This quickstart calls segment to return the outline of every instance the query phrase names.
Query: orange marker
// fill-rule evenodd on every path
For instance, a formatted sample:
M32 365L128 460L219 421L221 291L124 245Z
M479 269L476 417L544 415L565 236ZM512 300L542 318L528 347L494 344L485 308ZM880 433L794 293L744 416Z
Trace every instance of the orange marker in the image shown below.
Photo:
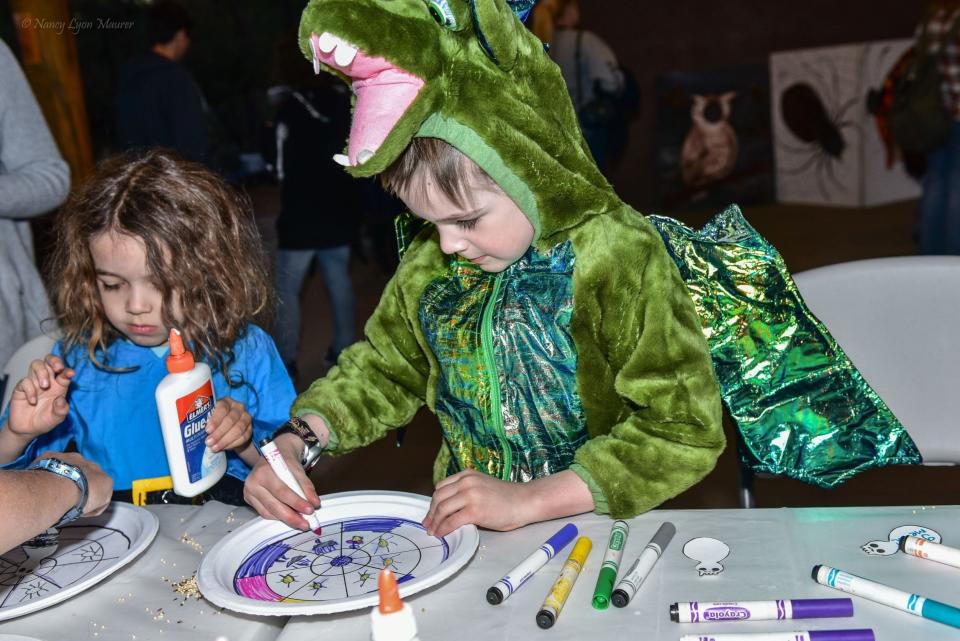
M372 641L418 641L416 624L412 609L401 601L396 577L392 571L385 569L380 572L378 579L379 605L371 610Z

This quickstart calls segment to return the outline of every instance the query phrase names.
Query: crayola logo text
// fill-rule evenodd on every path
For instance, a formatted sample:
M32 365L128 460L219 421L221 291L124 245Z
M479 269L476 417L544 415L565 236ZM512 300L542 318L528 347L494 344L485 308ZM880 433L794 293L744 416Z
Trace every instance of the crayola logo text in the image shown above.
M748 619L750 616L750 611L744 608L732 607L722 607L706 609L703 613L703 620L735 620Z

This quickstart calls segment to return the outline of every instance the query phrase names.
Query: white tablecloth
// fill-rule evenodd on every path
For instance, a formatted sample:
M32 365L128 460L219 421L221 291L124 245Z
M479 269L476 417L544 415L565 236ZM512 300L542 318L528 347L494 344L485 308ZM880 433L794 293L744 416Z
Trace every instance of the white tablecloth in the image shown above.
M676 641L684 633L788 631L794 629L874 628L878 641L937 640L960 639L960 630L922 619L853 596L854 618L696 624L679 624L669 621L668 606L677 601L767 600L777 598L829 598L847 595L815 583L810 577L813 564L828 564L855 574L960 606L960 570L900 554L885 557L864 555L859 546L869 541L883 539L897 525L924 525L940 532L945 543L960 546L960 507L894 508L835 508L655 511L630 520L631 529L622 564L628 568L662 522L668 519L677 526L677 535L632 602L624 609L593 610L590 603L612 521L591 514L570 519L595 545L556 625L548 631L538 629L534 617L570 551L570 545L502 605L490 606L485 600L485 590L558 529L566 520L533 525L511 533L482 532L479 552L466 568L444 584L407 599L416 614L420 641L459 641L600 640ZM368 612L290 619L278 641L315 641L319 639L368 641L370 632ZM699 578L694 562L681 553L685 541L702 536L718 538L731 547L722 575Z
M252 510L212 502L200 507L165 505L147 507L159 517L160 525L156 538L140 557L100 583L66 601L27 615L0 623L0 641L5 634L26 636L47 641L170 641L183 640L212 641L221 635L232 641L271 641L277 637L287 619L249 616L220 610L203 599L186 598L174 590L174 584L191 577L199 565L202 551L208 550L222 537L254 516Z
M874 628L879 641L959 639L960 631L854 597L855 618L675 625L668 618L668 604L678 601L762 600L778 598L832 598L846 595L816 584L809 576L813 564L821 563L960 606L960 570L903 555L867 557L859 548L868 541L884 539L895 526L920 525L939 531L948 545L960 546L960 506L943 507L835 508L655 511L630 521L631 529L622 564L630 565L663 520L674 522L679 532L633 601L625 608L596 611L589 605L612 521L593 515L533 525L511 533L482 532L478 553L464 569L445 583L406 599L415 611L422 641L524 640L544 639L676 641L681 634L800 629ZM0 624L0 634L20 634L47 641L108 640L136 641L185 639L210 641L223 636L232 641L367 641L370 637L369 612L287 619L247 616L217 609L204 600L183 599L171 585L193 574L205 549L253 516L251 511L210 502L202 507L150 506L160 519L160 531L152 545L135 562L81 595L41 611ZM486 589L569 520L594 541L594 549L556 625L549 631L540 630L533 619L571 548L567 547L515 594L498 607L485 602ZM718 538L730 546L724 573L715 577L698 577L694 562L682 554L683 543L700 535Z

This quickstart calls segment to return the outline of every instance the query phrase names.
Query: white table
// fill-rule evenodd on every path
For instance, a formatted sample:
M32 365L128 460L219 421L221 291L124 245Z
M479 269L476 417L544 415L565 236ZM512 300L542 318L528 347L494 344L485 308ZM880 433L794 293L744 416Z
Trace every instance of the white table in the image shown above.
M882 539L897 525L924 525L941 533L946 544L960 545L960 506L929 508L835 508L655 511L633 519L623 563L629 566L663 520L673 521L679 532L629 607L598 612L589 606L611 521L591 514L571 519L595 547L556 625L547 632L538 628L533 618L571 548L565 549L505 603L491 607L483 598L488 587L559 528L566 520L533 525L511 533L481 532L480 548L470 563L452 579L406 600L416 611L421 641L562 640L641 639L645 641L676 641L681 634L799 629L874 628L879 641L958 639L960 631L854 597L855 618L780 622L677 624L668 621L668 606L674 601L755 600L778 598L828 598L846 595L816 584L809 576L813 564L822 563L956 605L960 603L960 570L899 554L887 557L865 555L858 547L868 541ZM221 537L253 516L251 510L209 503L201 507L150 506L160 519L160 531L152 545L133 563L83 594L41 611L0 624L0 634L19 634L49 641L104 641L189 640L270 641L369 641L370 635L368 610L329 616L282 618L256 617L221 611L203 600L183 600L170 585L193 574L204 550L209 550ZM720 576L698 578L694 562L682 554L683 543L701 535L723 540L732 548Z
M444 584L407 599L416 614L421 641L525 640L610 640L677 641L681 634L702 633L782 631L796 629L873 628L879 641L960 639L960 631L854 597L854 618L696 624L675 624L668 619L669 604L678 601L764 600L778 598L827 598L848 596L815 583L810 576L813 565L821 563L955 605L960 605L960 570L900 554L885 557L865 555L859 547L868 541L882 539L897 525L924 525L940 532L946 544L960 545L960 507L833 508L655 511L633 519L623 563L629 567L663 520L674 522L679 532L633 601L624 609L592 610L590 602L612 521L591 514L570 519L595 546L555 626L547 631L537 628L534 617L571 548L567 547L524 586L501 605L491 607L484 599L486 589L558 529L566 520L532 525L512 533L482 532L479 551L465 569ZM368 611L341 615L291 618L278 641L314 641L321 639L369 641L370 633ZM723 562L726 571L715 577L698 577L694 562L681 553L685 541L705 535L725 541L732 551Z
M252 510L212 502L200 507L165 505L147 507L159 517L160 525L156 538L140 557L100 583L66 601L27 615L0 623L0 641L5 634L33 637L45 641L160 641L192 640L212 641L221 635L232 641L271 641L277 637L286 622L285 618L248 616L220 610L202 599L185 598L174 590L173 584L190 577L199 565L202 552L211 548L219 539L254 516Z

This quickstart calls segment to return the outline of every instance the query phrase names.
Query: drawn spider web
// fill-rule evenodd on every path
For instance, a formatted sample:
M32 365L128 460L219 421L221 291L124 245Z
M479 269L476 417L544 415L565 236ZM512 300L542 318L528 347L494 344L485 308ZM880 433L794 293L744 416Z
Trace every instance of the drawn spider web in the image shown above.
M401 583L427 573L444 562L450 553L446 540L427 535L420 524L406 519L374 517L322 524L318 532L297 532L257 544L236 570L233 585L237 595L261 601L308 602L322 602L356 597L375 591L377 574L384 568L392 568Z
M129 537L119 529L101 526L81 525L61 528L57 545L46 548L16 547L0 557L0 609L15 607L27 602L49 597L81 581L103 564L121 558L131 545Z

